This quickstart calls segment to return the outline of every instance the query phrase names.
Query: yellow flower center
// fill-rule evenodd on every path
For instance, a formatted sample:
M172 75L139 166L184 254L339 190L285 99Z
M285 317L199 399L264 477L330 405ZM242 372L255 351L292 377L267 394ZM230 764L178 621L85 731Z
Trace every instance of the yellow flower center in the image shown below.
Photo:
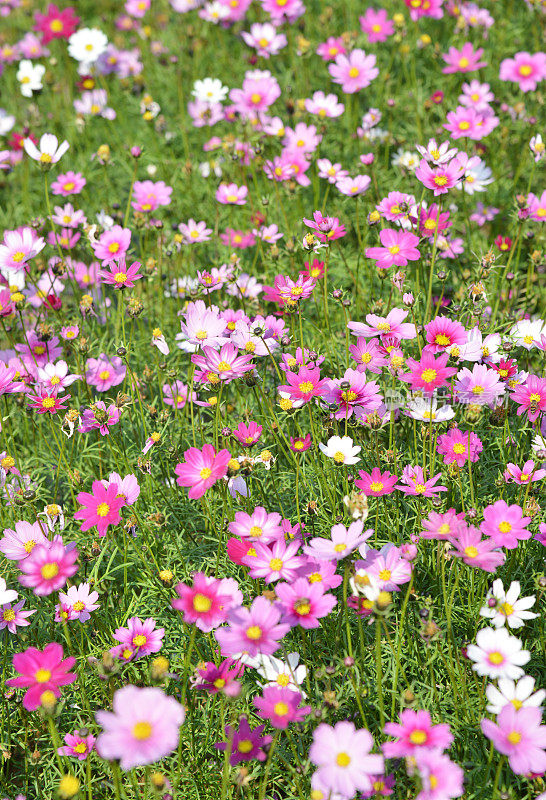
M146 644L147 640L146 636L142 634L137 634L139 635L134 636L132 640L132 642L135 647L142 647Z
M511 731L507 736L507 740L513 745L519 744L522 738L522 736L519 732L515 731Z
M42 668L37 670L35 674L35 680L39 683L45 683L49 681L51 677L51 671Z
M204 480L208 479L212 474L212 470L208 467L205 467L201 469L199 474L201 479Z
M428 368L423 371L421 375L421 379L426 383L433 382L436 378L437 374L436 369Z
M426 731L419 729L414 729L410 734L409 738L411 743L417 745L421 745L426 742L428 737Z
M476 558L478 555L478 551L476 547L474 546L469 546L465 548L464 552L467 557L472 558Z
M239 752L245 754L251 752L253 748L253 743L249 740L243 740L238 743L238 744L237 748Z
M370 484L370 490L373 492L380 492L383 488L385 483L381 482L375 482L375 481Z
M308 381L303 381L305 382L300 383L298 389L299 387L300 392L305 393L307 393L313 390L313 386L312 382Z
M455 445L454 443L453 449L454 453L458 454L462 454L466 452L466 448L464 444L460 443L456 443Z
M74 748L74 752L79 754L83 754L87 751L87 747L85 743L86 742L79 742Z
M336 757L336 764L340 767L346 768L351 762L351 757L345 752L339 752Z
M277 572L281 570L283 566L283 562L280 558L275 558L270 561L269 567L270 566L271 571Z
M254 640L259 640L262 635L262 631L260 627L255 625L249 627L246 631L247 638Z
M503 663L505 659L504 658L503 654L497 651L495 651L489 654L489 660L491 664L495 665L499 665Z
M107 516L110 510L110 505L105 502L101 502L97 507L96 512L99 517L103 517Z
M143 741L149 739L152 733L152 727L149 722L143 721L136 723L132 730L133 737L139 741Z
M73 606L73 610L77 612L83 611L85 608L85 604L80 600L79 600L75 602Z
M354 78L358 77L359 73L359 72L358 68L354 67L352 67L349 71L349 77L354 79Z
M279 716L283 716L287 715L289 711L289 707L287 703L279 702L274 705L274 711L275 715Z
M505 533L509 533L512 529L512 525L507 521L502 521L499 525L498 527L500 532L504 534Z
M41 576L46 580L50 580L57 576L59 572L59 565L55 562L51 562L43 565L41 569Z
M200 613L205 613L209 611L212 606L212 602L210 598L198 592L193 599L193 606L194 610Z
M337 451L333 456L333 461L334 459L335 463L340 464L344 463L345 459L345 456L343 452L339 451Z

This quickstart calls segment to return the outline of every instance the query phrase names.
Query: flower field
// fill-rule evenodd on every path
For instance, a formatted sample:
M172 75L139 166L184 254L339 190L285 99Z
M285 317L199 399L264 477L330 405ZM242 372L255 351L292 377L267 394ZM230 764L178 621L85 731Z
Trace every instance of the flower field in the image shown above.
M339 0L87 0L0 0L0 797L6 800L416 800L546 800L546 632L546 235L545 141L546 3L540 0L383 0L379 6Z

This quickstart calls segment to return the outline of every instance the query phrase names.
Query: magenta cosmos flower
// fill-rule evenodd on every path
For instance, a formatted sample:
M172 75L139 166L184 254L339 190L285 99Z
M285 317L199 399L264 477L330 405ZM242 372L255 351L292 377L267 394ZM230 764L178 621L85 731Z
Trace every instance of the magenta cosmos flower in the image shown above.
M37 596L48 595L62 588L68 579L77 572L78 568L76 563L78 556L78 550L72 545L65 546L59 536L54 541L43 544L38 544L32 551L30 555L17 565L22 573L19 577L19 581L23 586L31 588Z
M327 379L320 379L320 370L318 367L312 369L305 365L300 367L297 373L290 371L285 371L285 377L288 383L277 387L279 391L287 393L292 400L301 400L305 402L309 401L314 397L322 394L324 385Z
M81 735L77 729L73 734L66 734L64 738L65 745L57 749L59 754L76 758L81 761L85 760L93 749L96 738L92 735Z
M344 92L348 94L354 93L366 87L378 76L379 72L376 66L376 55L366 55L365 51L356 48L347 55L342 54L338 54L335 59L334 63L330 64L328 69L332 78L333 82L341 85Z
M462 178L463 172L463 167L455 158L449 163L433 167L428 163L426 159L422 159L414 174L421 183L426 187L433 190L435 196L446 194L450 189L455 187Z
M388 471L382 472L375 466L370 473L363 471L359 471L359 479L355 480L355 485L364 495L378 497L392 493L396 487L398 477Z
M546 476L546 469L539 469L533 460L527 460L522 468L513 463L509 462L505 471L503 474L506 482L513 482L519 485L523 485L532 482L540 480Z
M153 763L172 753L178 745L179 729L185 718L184 708L173 698L168 696L160 689L155 687L138 688L129 684L115 692L113 702L113 712L102 710L96 713L96 719L104 730L96 740L96 750L102 758L109 760L119 760L121 768L126 771L135 767Z
M118 495L118 487L116 483L111 483L107 488L99 481L94 481L92 485L92 493L80 492L76 498L82 507L74 515L75 520L82 520L81 530L86 531L96 525L99 537L105 536L109 526L118 524L121 519L120 510L126 503L125 497Z
M479 61L484 52L483 48L478 48L475 52L472 43L466 42L459 51L456 47L450 47L447 54L442 54L442 58L446 62L447 66L443 68L442 72L446 74L459 72L464 73L477 70L482 67L487 66L487 62Z
M411 372L400 375L400 379L405 382L410 384L412 390L420 389L428 396L432 395L436 389L446 384L447 380L457 372L456 368L446 367L447 362L449 358L449 354L445 353L436 358L430 351L423 351L419 361L408 357L406 362Z
M484 509L484 520L479 527L485 536L492 536L495 546L510 549L516 548L519 540L528 540L532 534L526 527L531 521L531 517L524 517L520 505L509 505L503 500L499 500Z
M216 578L207 576L203 573L197 571L193 576L193 586L180 582L175 588L179 597L172 600L171 604L174 609L183 612L183 618L186 623L195 623L200 630L208 632L225 622L228 610L232 603L231 596L222 592L222 581Z
M281 729L286 729L291 722L300 722L312 711L310 706L299 707L302 698L300 693L286 687L266 686L263 690L263 696L253 697L253 704L258 710L259 716L269 721L274 728Z
M42 695L46 692L52 692L57 699L61 694L60 687L72 683L77 680L77 675L70 672L76 661L73 657L63 658L64 654L62 646L56 643L50 643L41 651L33 647L13 656L13 667L21 676L5 681L7 686L28 688L22 701L24 708L30 712L40 707Z
M281 515L275 512L268 513L264 507L257 506L250 515L245 512L240 511L236 512L234 521L230 522L227 529L233 534L253 542L258 541L265 543L269 543L279 538L283 539L284 535L281 525Z
M306 630L319 627L319 619L328 615L338 602L333 595L326 593L326 588L321 581L311 582L306 577L300 577L291 583L283 583L276 585L275 590L283 616L283 620L293 626L299 625Z
M259 654L270 655L277 651L279 647L279 642L290 629L290 625L286 623L280 623L281 612L263 596L258 596L254 600L250 608L241 607L230 611L228 617L228 626L215 630L215 636L221 647L222 655L232 656L247 652L251 657Z
M42 43L46 45L53 39L61 38L68 39L75 31L81 19L76 15L73 8L69 7L61 10L54 4L49 4L46 13L35 12L35 19L34 30L42 34Z
M333 727L323 723L316 728L313 734L313 742L309 751L309 758L318 768L318 777L329 792L346 798L353 797L357 791L369 791L372 787L371 776L382 773L384 766L383 756L370 753L374 743L371 734L365 729L357 730L352 722L340 721Z
M508 757L509 765L514 773L524 775L531 773L543 774L546 769L546 726L541 724L542 717L541 709L533 707L525 707L517 710L512 703L508 703L501 711L497 718L496 724L490 720L486 719L482 720L481 727L485 736L491 740L497 751Z
M263 578L267 584L281 580L292 581L296 576L299 568L304 565L306 558L297 554L300 545L300 541L285 543L283 539L279 539L269 544L259 542L255 544L253 556L249 555L242 560L250 567L250 578Z
M477 462L483 447L481 440L477 435L471 432L463 432L456 428L451 430L446 434L439 436L437 440L437 452L444 456L444 463L448 464L455 463L460 467L463 467L467 461Z
M446 317L440 316L435 318L425 326L426 336L426 341L425 350L429 351L435 354L445 351L454 345L462 345L466 343L468 336L467 332L460 322L452 320Z
M265 761L266 754L263 748L271 743L273 737L269 736L262 736L265 725L260 725L253 729L250 728L246 717L240 717L237 730L232 726L226 726L225 732L228 742L216 743L215 748L224 752L228 747L229 742L231 745L230 766L235 766L241 762L256 759L260 761Z
M376 260L376 266L380 269L386 269L392 266L406 266L409 261L417 261L420 257L420 252L416 247L420 238L409 232L385 228L380 233L380 240L383 247L375 247L367 248L365 252L366 257Z
M212 445L206 443L201 450L195 447L190 448L184 452L185 462L176 465L175 470L178 486L190 486L188 494L189 499L196 499L202 497L208 489L226 474L231 456L228 450L222 449L217 453Z
M404 709L399 716L399 723L388 722L385 726L384 733L390 736L397 737L397 741L384 743L382 747L384 754L387 758L396 758L414 755L420 748L433 749L442 751L448 748L454 740L448 724L433 725L429 712L425 710Z
M530 421L534 422L542 412L546 413L546 379L536 375L530 374L524 384L516 386L511 396L513 401L518 404L517 415L521 415L526 412Z
M525 93L529 91L534 91L539 83L546 77L546 54L542 52L531 54L525 51L517 53L513 58L504 59L500 65L499 76L501 80L518 83L520 90Z

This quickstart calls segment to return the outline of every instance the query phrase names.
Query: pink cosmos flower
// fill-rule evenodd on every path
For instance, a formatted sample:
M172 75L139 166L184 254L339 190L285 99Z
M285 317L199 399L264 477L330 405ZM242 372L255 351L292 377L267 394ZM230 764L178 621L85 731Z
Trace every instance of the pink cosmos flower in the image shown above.
M437 452L444 456L444 463L449 464L456 463L459 467L463 467L468 461L477 462L483 447L481 440L477 435L469 431L465 433L456 428L451 430L446 434L439 436L437 440Z
M41 651L33 647L14 655L12 661L14 669L21 675L6 681L7 686L27 688L23 701L23 705L26 710L32 711L40 707L42 694L47 691L52 692L57 699L61 694L60 687L70 684L77 680L77 674L69 672L77 661L74 657L63 658L64 654L62 646L56 643L50 643Z
M417 261L420 257L420 253L416 246L419 242L419 238L410 232L404 231L399 231L387 228L380 231L380 239L383 247L375 247L367 248L365 252L365 257L375 259L377 268L382 269L386 269L392 266L406 266L409 261Z
M99 537L105 536L110 525L117 525L121 520L120 510L126 503L124 496L118 496L118 485L112 482L106 489L100 481L96 480L92 485L92 493L80 492L76 498L82 507L74 515L74 519L83 521L80 527L83 533L96 525Z
M512 482L521 485L540 480L546 476L546 469L540 469L535 467L535 463L532 459L525 462L522 468L510 462L507 464L507 468L503 474L504 478L507 483Z
M28 557L19 562L18 566L22 573L19 577L19 581L23 586L31 588L37 596L48 595L62 588L68 579L74 575L78 569L77 561L79 553L74 544L64 546L61 537L56 537L53 541L36 545Z
M310 368L304 365L300 367L297 373L290 371L285 371L285 377L288 382L287 384L278 386L278 390L287 393L292 400L302 400L307 403L314 397L322 394L324 385L327 379L320 379L320 370L318 367L314 368Z
M159 206L168 206L171 202L172 187L167 186L163 181L154 182L148 180L144 181L135 181L133 188L133 199L131 204L134 209L141 213L149 213L156 210Z
M228 450L222 449L217 453L212 445L206 443L201 450L195 447L190 448L184 452L185 462L176 464L175 470L178 486L190 486L188 494L189 499L196 499L203 496L207 490L226 474L231 455Z
M418 223L419 225L419 232L421 236L425 236L431 238L436 235L436 231L441 232L451 227L451 222L449 222L450 212L440 212L440 207L434 203L428 208L424 208L422 204L420 210Z
M443 486L436 486L437 481L441 478L441 472L427 480L423 469L419 466L411 466L409 465L404 468L400 479L401 483L396 488L403 493L416 496L430 497L434 496L437 492L447 491L447 487Z
M438 316L425 325L426 337L426 341L425 350L435 353L445 352L446 350L454 345L462 345L466 343L468 337L467 332L460 322L452 320L446 317Z
M422 749L429 750L433 749L440 753L449 747L454 740L448 724L433 724L429 712L425 710L414 710L407 708L402 711L399 716L399 723L388 722L385 726L384 733L390 736L397 737L397 741L384 743L382 747L384 755L388 758L396 758L414 755Z
M415 171L415 175L420 182L426 187L433 190L435 196L446 194L450 189L455 187L461 179L463 171L462 167L455 159L448 163L432 167L426 159L422 159Z
M315 114L322 118L337 118L343 114L345 107L343 103L339 102L337 96L331 93L326 95L323 91L319 90L313 93L312 98L305 98L305 109L311 114ZM348 174L345 170L335 171L339 177L344 177L343 173ZM333 183L332 177L336 177L329 174L328 179ZM319 161L326 161L326 159L321 159L317 161L320 169ZM322 174L321 177L326 177Z
M283 532L280 525L281 519L281 515L275 512L269 513L262 507L258 505L250 515L245 512L236 512L234 521L229 523L228 530L236 536L239 536L252 542L258 541L267 544L283 537Z
M460 532L465 529L464 512L457 513L455 509L451 508L447 512L441 513L433 511L429 513L428 517L422 520L422 529L420 535L426 539L435 539L442 541L456 539Z
M263 596L258 596L253 601L250 609L243 607L231 609L228 615L228 626L215 630L215 636L221 648L222 656L234 656L241 653L248 653L251 657L259 654L270 655L278 650L280 641L290 629L290 624L280 622L281 612Z
M232 434L243 447L250 447L259 441L263 430L262 426L258 425L253 421L251 421L247 424L241 422L238 427L232 431Z
M115 225L111 228L103 232L96 243L92 244L95 257L99 260L106 264L117 261L125 257L130 245L131 237L131 231L127 228L123 228L119 225Z
M387 11L383 9L376 10L372 8L368 8L364 16L360 16L359 20L362 31L366 34L370 43L383 42L394 33L394 23L388 17Z
M340 54L345 54L346 50L344 41L342 37L336 37L330 36L326 41L318 45L316 52L324 61L329 61L335 59Z
M511 395L511 399L518 404L517 415L521 415L526 412L530 421L534 423L541 413L546 413L546 378L542 378L537 375L529 374L524 383L517 385Z
M419 20L422 17L428 17L436 19L441 19L443 16L443 7L442 9L443 0L404 0L405 3L409 10L410 18L415 21Z
M71 396L69 395L58 396L57 391L53 390L40 389L40 393L35 395L27 392L27 399L29 400L28 407L34 409L39 414L48 413L55 414L60 410L65 411L64 403L68 402Z
M203 221L197 222L191 218L190 218L187 223L180 223L178 229L184 238L184 244L195 244L205 242L210 240L210 235L213 231L207 227L207 223Z
M99 596L96 591L90 591L90 587L89 583L83 583L77 586L70 586L66 593L59 592L59 602L62 607L68 611L68 621L78 620L82 623L86 622L90 619L91 613L101 606L97 602Z
M484 509L484 520L479 527L485 536L491 536L496 547L503 547L507 549L513 549L517 547L519 540L528 540L532 534L526 527L532 518L523 516L523 511L519 505L509 505L503 500L498 500Z
M248 189L245 185L240 187L233 183L229 184L221 183L216 192L216 199L219 203L231 205L245 205L248 193Z
M276 27L270 23L253 23L250 28L250 32L242 31L241 36L247 45L256 49L258 55L267 58L278 53L282 49L286 46L287 42L286 36L282 33L278 33Z
M494 573L498 567L504 563L506 559L505 554L497 550L495 541L491 539L482 540L482 535L480 530L473 526L466 526L462 525L455 533L450 535L450 540L456 549L452 553L454 557L461 558L463 562L470 566L481 569L490 573Z
M104 284L112 285L117 289L131 288L135 286L135 281L143 277L139 271L142 265L137 261L133 262L130 266L126 266L125 259L121 258L117 263L111 262L109 265L109 270L100 270L99 275Z
M77 430L80 432L88 432L94 429L98 429L102 437L110 434L109 428L113 426L119 422L120 411L113 403L107 407L103 401L96 401L91 408L84 409L81 418L81 423Z
M367 314L365 323L354 322L350 321L347 326L354 335L361 336L368 338L376 336L380 336L382 340L386 338L397 340L412 339L416 337L415 324L403 322L408 315L409 311L393 307L386 317L381 317L374 314Z
M252 362L253 354L240 355L238 350L230 341L221 347L220 352L209 346L202 346L203 355L196 354L192 355L191 360L195 365L203 369L208 379L215 385L219 381L227 383L240 377L254 368Z
M475 52L472 43L466 42L459 51L456 47L450 47L447 54L442 54L442 58L446 62L447 66L443 68L442 72L446 74L459 72L464 73L476 70L487 65L486 61L480 61L481 56L483 55L484 49L479 47Z
M97 359L91 358L86 361L86 370L85 377L88 384L95 387L100 392L108 391L111 388L120 384L125 378L126 372L126 368L121 359L117 356L110 358L103 352Z
M347 55L342 54L338 54L335 59L334 63L330 64L328 68L330 74L334 82L341 85L344 92L348 94L354 93L368 86L379 75L379 71L376 66L376 55L366 55L365 51L356 48Z
M485 364L475 364L472 371L465 367L457 373L457 379L454 384L454 394L458 401L462 403L469 403L481 405L493 405L499 397L505 393L505 388L498 374L494 369L489 369Z
M532 54L524 51L515 54L514 58L505 59L501 62L500 67L499 76L501 80L518 83L520 90L525 93L529 91L535 91L538 85L546 76L546 55L543 51Z
M371 178L366 175L358 175L353 177L348 176L339 178L336 183L336 187L341 194L348 196L356 197L361 195L367 191L371 183Z
M32 228L24 227L12 231L6 230L2 244L0 244L0 269L12 270L16 272L21 271L30 260L40 253L45 246L45 241L42 237L38 237Z
M392 493L396 487L398 477L388 471L382 472L375 466L370 473L363 471L359 471L359 479L355 480L355 485L364 495L368 496L378 497Z
M215 744L216 749L224 751L228 748L228 743L231 743L230 765L235 766L243 761L249 761L255 759L262 761L266 761L266 754L262 748L270 744L272 740L271 736L262 736L265 725L260 725L253 729L250 728L246 717L240 717L238 724L238 730L229 725L225 727L225 734L228 741Z
M409 357L406 362L410 369L410 373L405 373L399 376L402 381L410 384L412 390L422 390L427 396L431 396L438 387L444 386L449 378L456 374L456 368L446 367L450 355L446 353L436 357L429 351L424 350L419 361Z
M372 535L374 529L368 529L363 532L363 520L355 520L347 529L342 523L334 525L331 529L330 539L326 539L321 537L316 537L310 540L308 544L304 546L303 551L312 558L328 560L340 560L349 555Z
M421 790L414 800L448 800L462 796L464 791L463 781L464 775L463 770L447 756L432 749L423 748L414 753L415 764L421 783Z
M286 687L266 686L263 690L262 696L253 697L253 704L258 710L258 715L263 719L268 720L275 729L286 729L291 722L300 722L312 711L310 706L299 707L302 697L300 693Z
M374 743L371 734L365 729L357 730L352 722L341 721L332 727L324 723L320 724L313 732L313 742L309 751L309 758L318 768L316 775L327 789L327 795L338 797L354 797L357 791L369 791L372 787L371 776L382 772L384 768L383 756L370 753Z
M306 562L302 556L297 555L300 545L299 540L287 543L278 538L270 544L259 542L253 546L254 553L252 556L243 558L243 562L250 567L250 577L255 578L263 578L267 584L280 580L292 581L296 577L298 569Z
M337 604L337 600L333 595L326 593L327 587L321 582L310 582L306 577L299 577L291 583L281 583L276 585L275 590L278 600L278 605L282 612L284 622L288 622L292 626L299 625L306 630L319 627L319 619L328 615Z
M160 688L152 687L138 688L129 684L116 691L113 700L113 712L102 710L95 714L97 721L104 729L96 741L96 749L102 759L119 760L121 768L126 771L135 767L153 763L172 753L178 745L180 725L184 722L185 712L182 706L173 698L166 695Z
M412 567L402 555L402 550L390 543L382 548L379 552L368 549L365 560L356 562L357 569L363 569L376 580L380 589L391 592L400 590L402 584L406 583L411 579Z
M66 734L64 740L66 744L57 750L60 755L77 758L78 760L83 761L87 758L93 749L96 737L90 734L84 736L76 729L73 734Z
M212 577L208 577L204 573L196 572L193 576L193 586L182 583L177 584L175 589L179 597L171 601L172 608L183 612L183 618L185 622L190 624L195 623L200 630L207 632L214 629L224 622L231 604L229 595L222 593L222 581Z
M244 116L250 116L258 112L264 112L277 100L281 93L281 90L277 81L268 70L255 70L246 72L241 89L234 88L230 92L230 98L234 105L235 110Z
M17 628L29 626L28 618L36 613L36 609L22 610L26 601L23 599L15 603L11 602L3 603L0 607L0 631L6 628L12 634L17 634Z
M65 197L74 194L79 194L86 184L86 180L81 173L77 173L70 171L58 176L56 180L51 185L51 190L54 195L60 195Z
M112 654L115 655L124 648L130 648L132 651L132 659L143 657L152 653L158 652L162 646L162 640L165 634L165 628L156 628L155 620L149 618L143 621L136 617L132 617L127 620L127 627L118 627L113 634L113 638L121 644L117 647L113 648Z
M38 544L48 545L49 541L45 534L45 524L43 527L39 522L31 523L22 520L15 523L15 530L8 528L4 529L2 538L0 541L0 550L8 560L22 561L27 558Z
M497 751L507 756L510 767L515 774L524 775L531 773L543 773L546 769L546 726L541 724L542 718L541 709L533 707L525 707L517 710L512 703L508 703L501 711L495 723L487 719L482 720L481 728L485 736L492 741Z
M335 419L345 419L351 417L354 412L358 416L376 411L381 405L382 397L379 393L379 387L375 381L367 381L364 373L351 369L347 369L342 378L328 381L321 395L327 403L340 407L334 413Z
M363 337L359 337L355 345L350 345L349 349L351 356L357 363L357 371L362 372L369 371L373 373L380 374L387 362L377 341L373 339L369 342Z

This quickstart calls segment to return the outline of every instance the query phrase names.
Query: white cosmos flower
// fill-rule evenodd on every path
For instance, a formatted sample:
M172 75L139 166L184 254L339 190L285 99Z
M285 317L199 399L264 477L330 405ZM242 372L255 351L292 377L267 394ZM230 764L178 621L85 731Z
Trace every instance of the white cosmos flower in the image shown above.
M199 101L210 103L217 103L221 102L226 98L229 88L223 85L221 80L216 78L206 78L202 80L195 80L192 95Z
M360 461L358 454L361 450L361 446L353 446L353 440L348 436L331 436L326 445L319 443L319 448L327 457L332 458L337 465L353 465Z
M16 591L7 589L5 580L2 578L0 578L0 606L5 604L14 602L17 598L18 594Z
M42 89L42 79L45 72L45 67L40 64L36 64L32 61L24 58L19 64L19 66L16 77L19 82L22 95L28 98L32 97L34 91L38 91Z
M536 597L532 596L519 598L521 587L519 581L513 581L506 592L501 579L496 579L486 597L484 606L480 610L480 616L491 619L492 626L499 628L506 624L509 628L518 628L523 626L526 620L535 619L538 615L528 610L534 605Z
M68 51L71 57L75 60L86 65L95 63L102 53L106 50L108 43L108 38L102 31L96 28L83 28L70 35L68 42Z
M300 655L296 652L288 653L286 661L269 655L259 655L253 658L245 657L245 663L254 668L266 681L266 685L289 689L299 692L305 697L305 694L300 687L306 679L307 673L307 669L304 664L299 665Z
M530 652L522 649L522 642L503 628L496 629L489 627L480 630L477 635L475 644L468 645L467 654L474 663L473 669L481 676L486 675L492 679L500 678L519 679L524 673L522 666L530 660Z
M444 422L450 420L455 416L455 412L450 405L444 405L438 408L438 402L436 398L428 399L421 397L415 397L408 402L405 413L412 418L416 420L435 423Z
M489 702L487 709L490 714L498 715L503 707L511 703L517 711L522 707L540 707L546 695L546 690L541 690L534 692L535 681L533 677L526 675L516 682L510 679L502 678L498 681L498 687L490 683L486 689L486 695Z
M0 108L0 136L5 136L13 127L15 123L15 116L7 113L5 109Z
M69 143L65 139L60 145L56 136L52 134L47 133L42 135L38 147L34 143L31 139L25 138L23 144L25 152L33 159L45 166L57 163L70 147Z
M535 347L540 340L542 334L546 332L546 322L542 319L524 320L519 321L511 328L510 333L516 344L529 350Z

